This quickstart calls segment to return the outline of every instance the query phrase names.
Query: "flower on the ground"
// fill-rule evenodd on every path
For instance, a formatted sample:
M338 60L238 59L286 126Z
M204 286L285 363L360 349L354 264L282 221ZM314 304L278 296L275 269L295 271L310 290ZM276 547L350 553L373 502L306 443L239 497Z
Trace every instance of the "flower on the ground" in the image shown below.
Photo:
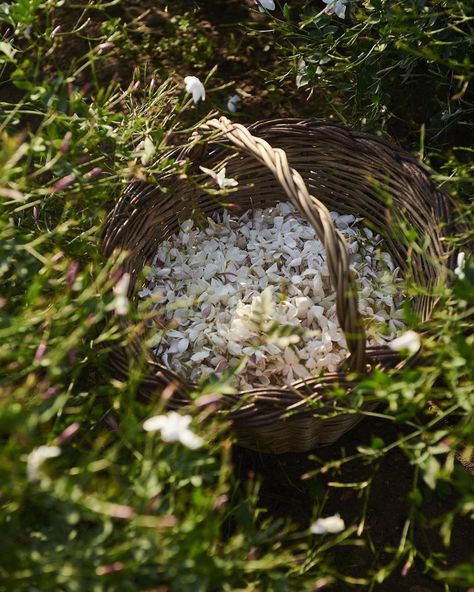
M205 89L203 83L197 77L193 76L186 76L184 79L186 91L192 94L193 101L197 104L201 100L205 100Z
M310 527L310 532L314 534L320 535L328 533L337 533L341 532L345 529L345 525L344 521L339 514L334 514L336 515L324 518L318 518Z
M420 349L421 345L420 335L413 330L409 330L397 338L393 340L388 344L390 348L395 351L399 351L406 350L413 354L417 352Z
M335 13L339 18L344 19L345 17L347 0L323 0L324 3L327 4L325 11L327 14L331 14Z
M128 290L130 279L130 273L124 273L120 279L116 284L113 289L115 296L113 303L113 307L117 315L123 316L127 314L129 309Z
M464 266L465 264L465 253L463 252L459 252L457 256L457 265L455 269L454 270L455 275L461 280L465 278Z
M266 10L270 10L271 11L275 10L275 4L274 0L257 0L258 5L260 11Z
M227 101L227 109L232 112L236 112L238 110L241 99L239 95L232 95Z
M231 178L226 178L226 167L224 167L217 173L211 169L204 167L200 166L200 169L205 173L211 176L216 182L221 189L224 189L228 187L234 187L238 185L238 183L235 179Z
M146 420L143 425L143 430L152 432L160 431L162 439L166 442L179 442L185 446L193 450L202 446L203 440L188 428L192 419L190 415L181 415L175 411L171 411L166 414L152 417Z
M61 453L61 449L57 446L42 445L30 452L27 459L27 478L31 481L38 481L41 467L44 461L48 459L58 457Z

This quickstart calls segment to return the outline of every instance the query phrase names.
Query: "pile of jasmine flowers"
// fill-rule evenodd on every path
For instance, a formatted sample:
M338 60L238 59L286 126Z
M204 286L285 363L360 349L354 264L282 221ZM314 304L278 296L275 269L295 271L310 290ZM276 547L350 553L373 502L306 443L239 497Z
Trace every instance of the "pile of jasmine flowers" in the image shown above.
M213 374L219 375L227 368L235 368L245 359L244 369L234 377L234 386L243 390L266 385L285 385L327 371L335 371L348 355L346 342L336 316L336 295L330 281L324 248L311 225L288 202L281 202L274 207L247 211L238 219L225 212L219 218L209 219L206 228L197 228L190 219L183 222L178 233L160 245L145 283L139 294L162 314L151 342L153 354L165 365L185 378L196 381ZM359 289L359 309L364 318L369 345L389 343L404 325L401 312L401 281L390 255L382 250L381 238L354 216L331 213L334 223L346 239Z

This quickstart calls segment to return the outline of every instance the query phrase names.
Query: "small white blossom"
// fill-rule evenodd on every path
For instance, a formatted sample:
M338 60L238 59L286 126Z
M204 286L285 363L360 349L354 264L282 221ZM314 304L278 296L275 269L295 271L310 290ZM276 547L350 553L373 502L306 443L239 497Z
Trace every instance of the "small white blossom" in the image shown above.
M61 454L61 449L57 446L43 445L37 448L36 448L28 455L27 462L27 477L29 481L37 481L39 478L41 466L45 460L57 457Z
M201 100L205 100L205 89L203 83L197 77L193 76L186 76L184 79L186 91L192 94L193 101L197 104Z
M185 446L193 450L202 446L203 440L188 428L192 419L190 415L181 415L173 410L164 415L160 415L152 417L146 420L143 425L143 430L152 432L160 431L162 439L166 442L179 442Z
M324 518L318 518L310 527L310 532L314 534L320 535L324 534L329 533L333 534L341 532L345 529L345 525L344 521L339 514L334 514L336 515Z
M263 9L271 11L275 10L275 4L274 0L257 0L258 6L259 6L259 10L262 12L265 10Z
M420 349L421 345L420 335L412 330L407 331L397 338L393 340L388 344L390 348L395 351L399 351L406 350L413 354L417 352Z
M464 267L465 265L465 253L463 252L459 252L457 258L457 265L455 269L454 270L455 275L460 279L463 280L465 277Z
M129 309L129 301L127 296L130 279L130 273L124 273L120 279L116 284L113 289L115 296L112 305L117 315L123 316L127 314Z
M238 110L241 99L239 95L232 95L227 101L227 109L232 112L236 112Z
M325 10L326 13L331 14L335 13L339 18L344 19L346 11L347 0L322 0L327 6Z
M235 179L231 178L226 178L225 174L226 172L226 167L224 167L217 173L211 169L204 167L200 166L200 169L205 173L211 176L216 182L221 189L224 189L228 187L234 187L238 185L238 183Z

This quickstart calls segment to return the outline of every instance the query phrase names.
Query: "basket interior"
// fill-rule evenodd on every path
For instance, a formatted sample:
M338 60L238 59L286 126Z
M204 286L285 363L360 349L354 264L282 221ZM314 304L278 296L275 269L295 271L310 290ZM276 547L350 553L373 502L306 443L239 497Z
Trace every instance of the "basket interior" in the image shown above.
M444 254L438 223L427 192L430 188L426 182L417 184L411 167L405 163L409 170L404 171L404 163L394 162L392 171L384 162L376 162L373 158L368 162L348 149L341 149L321 159L321 149L316 146L306 146L302 154L299 145L283 145L290 163L302 176L311 194L325 204L327 208L345 214L353 214L367 220L372 228L383 237L384 249L390 253L402 276L412 275L422 293L413 299L413 309L424 322L432 311L434 300L429 294L445 272L442 262ZM280 201L288 201L286 194L270 172L252 157L233 153L231 148L219 147L198 163L217 171L226 158L227 176L237 178L239 186L227 196L212 196L201 186L209 181L209 177L203 174L199 184L170 178L163 190L151 190L147 199L143 201L133 229L129 229L127 250L132 251L128 266L134 280L146 263L150 262L159 244L177 232L181 223L189 217L198 221L223 211L231 204L234 209L238 206L237 216L246 210L269 207ZM423 245L423 249L413 249L401 227L417 232L416 245Z

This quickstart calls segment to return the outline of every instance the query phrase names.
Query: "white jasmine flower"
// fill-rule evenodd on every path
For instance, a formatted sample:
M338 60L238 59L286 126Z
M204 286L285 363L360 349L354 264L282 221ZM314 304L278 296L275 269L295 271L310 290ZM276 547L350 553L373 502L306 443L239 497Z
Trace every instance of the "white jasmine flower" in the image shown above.
M113 301L112 305L117 315L123 316L127 314L129 309L128 290L130 279L130 273L124 273L120 279L116 284L113 289L113 290L116 295Z
M339 514L334 514L336 515L324 518L318 518L310 527L310 532L314 534L320 535L328 533L332 533L333 534L341 532L345 529L345 525L344 521Z
M162 439L166 442L179 442L185 446L193 450L202 446L203 440L188 428L192 419L190 415L181 415L173 410L164 415L160 415L152 417L146 420L143 425L143 430L152 432L160 431Z
M257 0L258 6L259 6L259 10L262 12L265 10L263 9L271 11L275 10L275 4L274 0Z
M186 91L192 94L193 101L196 105L200 100L205 100L205 89L203 83L197 77L193 76L186 76L184 79Z
M227 101L227 109L232 112L236 112L238 110L241 100L240 96L236 94L236 95L231 96Z
M37 448L36 448L28 455L27 462L27 477L29 481L37 481L39 478L41 466L45 460L52 458L57 457L61 454L61 449L57 446L43 445Z
M455 275L460 279L463 280L465 277L464 267L465 265L465 253L463 252L459 252L457 258L457 266L454 270Z
M327 6L325 10L329 15L335 13L339 18L343 19L345 18L346 6L348 0L322 0Z
M420 335L413 330L409 330L397 338L393 340L388 344L390 348L395 351L399 351L406 350L413 354L417 352L420 349L421 345Z
M205 173L211 176L216 182L221 189L224 189L228 187L234 187L238 185L238 183L235 179L231 178L226 178L225 174L226 172L226 167L224 167L217 173L211 169L204 167L200 166L200 169Z

